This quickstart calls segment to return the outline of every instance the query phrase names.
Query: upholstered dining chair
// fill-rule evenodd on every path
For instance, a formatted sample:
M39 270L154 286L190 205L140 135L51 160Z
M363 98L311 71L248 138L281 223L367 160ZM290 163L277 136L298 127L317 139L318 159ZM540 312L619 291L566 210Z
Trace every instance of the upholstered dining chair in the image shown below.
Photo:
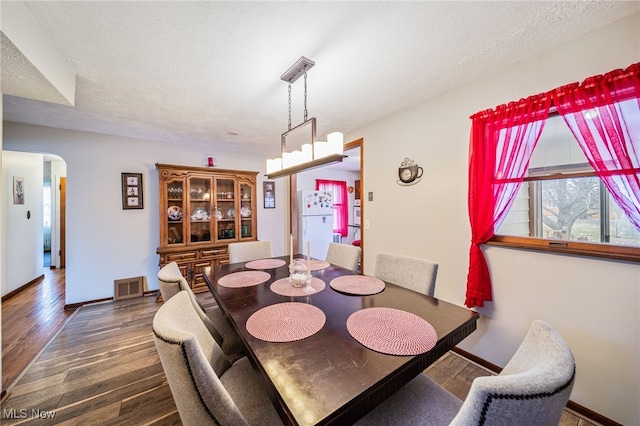
M198 317L186 291L181 291L163 304L154 316L153 323L154 341L183 425L272 425L282 424L263 386L260 378L245 356L231 363Z
M362 426L393 425L398 423L416 425L441 425L464 426L475 425L498 426L527 425L536 426L557 426L570 395L575 379L575 360L569 347L560 334L547 323L541 320L535 320L517 351L499 375L475 378L469 393L463 402L422 374L414 379L361 419L357 424Z
M267 241L244 242L238 243L230 243L228 246L229 263L245 262L258 259L271 258L272 254L271 241L265 240Z
M420 293L433 297L435 293L435 289L438 264L430 261L417 258L385 253L377 253L375 263L375 277Z
M160 269L157 275L160 291L165 302L183 290L187 295L197 314L218 344L222 347L223 351L232 359L237 358L244 350L244 345L236 333L232 329L220 308L216 306L206 309L201 305L180 270L176 262L171 262Z
M331 242L329 246L325 260L330 263L350 270L356 273L361 255L361 248L353 245L337 243Z

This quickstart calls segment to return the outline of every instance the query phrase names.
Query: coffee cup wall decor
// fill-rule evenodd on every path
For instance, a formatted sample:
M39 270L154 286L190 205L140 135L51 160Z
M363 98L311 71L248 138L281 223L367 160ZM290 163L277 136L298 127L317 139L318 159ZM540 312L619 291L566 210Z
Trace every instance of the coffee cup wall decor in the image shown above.
M411 185L415 184L419 182L423 174L423 168L419 166L412 160L408 158L405 158L398 170L399 179L398 184L403 185Z

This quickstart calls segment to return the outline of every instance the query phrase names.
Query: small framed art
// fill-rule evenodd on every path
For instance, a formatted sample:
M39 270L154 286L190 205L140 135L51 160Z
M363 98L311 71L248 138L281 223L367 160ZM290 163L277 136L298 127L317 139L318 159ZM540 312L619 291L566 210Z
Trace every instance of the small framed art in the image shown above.
M266 209L270 209L275 208L275 182L271 181L263 181L264 207Z
M15 176L13 178L13 204L25 204L24 183L24 178Z
M122 185L122 206L123 210L130 209L143 209L143 196L142 173L121 173Z

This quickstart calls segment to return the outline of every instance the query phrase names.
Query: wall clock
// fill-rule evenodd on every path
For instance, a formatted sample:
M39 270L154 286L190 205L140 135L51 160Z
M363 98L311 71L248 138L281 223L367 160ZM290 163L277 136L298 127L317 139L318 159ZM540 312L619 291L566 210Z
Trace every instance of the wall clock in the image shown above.
M423 168L414 163L414 161L408 158L405 158L398 170L399 180L400 178L400 184L415 184L419 181L423 174Z

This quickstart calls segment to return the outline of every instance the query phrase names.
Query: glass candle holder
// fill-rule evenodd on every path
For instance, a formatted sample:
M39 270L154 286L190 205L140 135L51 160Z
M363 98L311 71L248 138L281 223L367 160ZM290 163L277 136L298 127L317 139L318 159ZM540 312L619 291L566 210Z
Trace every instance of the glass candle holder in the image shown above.
M294 263L290 269L290 280L293 286L299 288L305 287L310 281L311 276L308 274L306 262L302 259L294 259Z

